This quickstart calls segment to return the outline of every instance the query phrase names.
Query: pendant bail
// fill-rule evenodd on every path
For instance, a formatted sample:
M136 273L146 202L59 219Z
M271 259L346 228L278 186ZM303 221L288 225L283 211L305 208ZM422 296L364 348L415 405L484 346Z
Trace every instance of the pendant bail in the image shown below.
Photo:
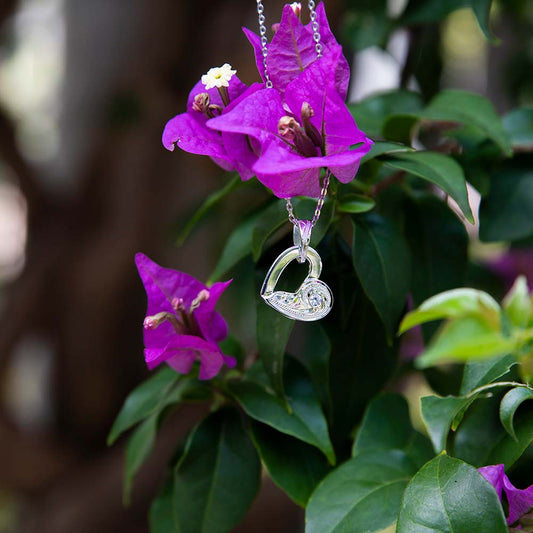
M307 258L307 252L310 243L311 233L313 226L312 221L308 220L297 220L293 228L293 238L294 246L298 246L298 256L297 261L300 263L304 263Z

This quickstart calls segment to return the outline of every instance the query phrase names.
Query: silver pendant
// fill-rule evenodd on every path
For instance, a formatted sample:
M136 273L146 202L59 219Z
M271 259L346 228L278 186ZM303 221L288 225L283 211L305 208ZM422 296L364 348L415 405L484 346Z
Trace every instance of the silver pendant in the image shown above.
M260 294L266 303L288 318L303 321L314 321L325 317L331 309L333 302L333 297L328 285L318 279L321 273L322 265L320 256L313 248L309 247L310 232L311 228L307 221L298 221L298 225L295 225L294 238L295 245L281 253L271 266L263 283ZM293 293L282 291L276 291L275 287L281 275L290 262L296 259L301 263L307 260L309 264L309 273L297 291Z

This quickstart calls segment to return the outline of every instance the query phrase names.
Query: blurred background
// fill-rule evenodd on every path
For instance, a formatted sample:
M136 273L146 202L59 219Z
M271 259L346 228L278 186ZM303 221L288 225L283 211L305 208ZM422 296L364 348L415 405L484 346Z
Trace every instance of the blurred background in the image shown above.
M148 374L142 355L142 325L146 299L132 259L141 250L158 262L207 280L226 236L253 203L253 196L238 195L214 213L217 223L201 224L180 248L174 243L179 229L207 194L226 184L227 176L207 158L166 151L159 140L166 121L184 110L188 91L209 68L229 62L247 84L258 80L252 53L240 27L257 28L256 7L252 0L212 0L208 2L125 0L0 0L0 532L72 533L147 532L147 509L162 480L163 470L177 443L203 414L203 407L184 407L165 425L153 455L138 476L129 509L121 505L123 442L108 450L104 439L127 393ZM352 64L351 100L400 86L419 90L427 100L441 87L465 88L489 96L499 113L533 102L533 13L525 0L499 1L492 5L492 26L500 44L488 43L469 8L454 9L440 22L422 20L408 26L389 24L404 11L406 0L386 1L377 16L373 2L326 1L330 23ZM299 532L301 512L268 480L239 532ZM532 284L533 260L528 249L515 261L492 271L503 280L525 272ZM283 2L266 0L267 24L278 22ZM250 338L244 321L229 314L230 326Z

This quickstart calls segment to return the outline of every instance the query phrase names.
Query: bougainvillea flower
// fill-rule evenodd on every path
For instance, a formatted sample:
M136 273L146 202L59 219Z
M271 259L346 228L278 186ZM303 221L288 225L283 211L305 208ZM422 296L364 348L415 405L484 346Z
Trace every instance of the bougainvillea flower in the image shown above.
M235 360L231 357L224 355L217 344L227 336L227 325L222 316L214 310L216 303L231 281L216 283L209 288L188 274L159 266L143 254L138 253L135 258L136 264L148 298L147 315L144 321L145 360L150 370L164 362L181 374L187 374L196 360L200 362L199 379L205 380L210 379L217 375L224 363L230 367L235 366Z
M267 88L256 91L240 101L230 111L210 120L207 126L225 133L243 134L255 141L251 145L258 157L252 168L261 182L281 198L303 195L317 197L320 193L320 168L329 168L335 177L344 183L351 181L357 172L360 160L371 148L372 141L359 129L335 86L335 70L342 50L338 47L309 66L288 84L283 95L276 88Z
M257 90L262 85L256 84L249 88L234 75L235 71L231 69L230 65L226 64L221 67L210 69L194 87L188 96L187 111L172 118L165 126L162 138L163 145L172 152L176 146L190 153L210 156L213 161L226 170L236 170L245 181L254 175L250 168L256 158L247 143L246 139L224 134L211 129L206 126L207 121L228 111L243 98Z
M522 516L530 512L533 507L533 485L525 489L518 489L514 487L505 473L504 464L499 464L479 468L479 472L493 485L501 501L502 497L502 490L505 494L509 508L507 520L507 524L511 525L518 521Z
M292 5L285 5L283 11L281 20L268 48L267 64L269 77L276 89L283 93L290 82L317 59L317 55L311 22L304 26ZM325 12L324 5L320 3L316 10L322 53L326 54L339 46L330 28ZM348 89L350 73L348 62L341 53L336 59L334 70L335 86L341 98L345 100ZM259 36L250 30L242 28L254 49L258 71L265 82L265 77L261 42Z

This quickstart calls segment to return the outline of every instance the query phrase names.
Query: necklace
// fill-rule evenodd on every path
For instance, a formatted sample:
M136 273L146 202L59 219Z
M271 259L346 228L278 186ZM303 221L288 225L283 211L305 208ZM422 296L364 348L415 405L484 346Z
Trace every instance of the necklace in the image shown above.
M322 262L318 252L309 246L312 230L319 218L326 197L330 179L330 172L328 168L325 175L313 218L309 220L299 220L294 213L294 208L289 197L286 201L287 205L288 219L293 225L293 246L281 253L274 262L267 273L261 289L260 294L266 303L288 318L303 321L313 321L321 319L330 312L333 302L333 296L329 287L319 279L322 269ZM276 285L285 268L294 260L303 263L307 261L309 265L309 273L296 292L290 292L275 290ZM269 75L267 66L268 50L265 21L264 8L262 0L256 0L264 70L265 87L269 89L273 87ZM308 5L317 59L322 56L322 45L320 41L319 25L314 0L309 0Z

